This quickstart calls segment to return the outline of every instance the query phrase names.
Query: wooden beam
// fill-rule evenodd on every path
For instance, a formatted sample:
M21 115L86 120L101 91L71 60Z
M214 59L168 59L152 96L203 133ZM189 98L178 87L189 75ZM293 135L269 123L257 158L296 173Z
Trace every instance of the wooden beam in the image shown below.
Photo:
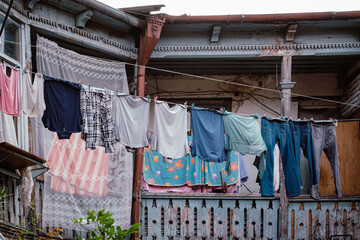
M75 23L77 28L84 28L87 21L91 19L91 18L94 13L94 12L90 10L87 10L77 15L76 16L76 23Z
M211 39L211 43L218 43L220 34L221 32L221 26L217 25L213 26L213 29Z
M286 34L286 39L285 37L286 42L293 42L294 40L297 28L297 24L292 24L288 25L288 26Z
M295 83L291 82L291 76L292 56L283 56L282 60L281 69L281 81L280 85L281 95L281 115L289 117L290 115L291 93L291 89ZM283 169L283 161L280 161L280 203L279 223L280 235L280 239L289 239L288 234L288 213L289 199L287 198L285 186L285 181Z

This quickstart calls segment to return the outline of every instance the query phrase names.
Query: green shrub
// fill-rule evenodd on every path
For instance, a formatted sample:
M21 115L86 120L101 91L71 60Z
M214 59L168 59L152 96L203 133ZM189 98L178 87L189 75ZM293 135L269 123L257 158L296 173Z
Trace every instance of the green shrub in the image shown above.
M108 211L106 213L104 209L97 212L93 210L87 210L88 215L87 218L72 219L73 222L77 224L94 224L94 230L90 231L90 238L85 238L90 240L117 239L125 239L127 235L138 233L137 229L138 229L141 224L140 222L130 226L128 230L122 230L120 226L114 226L114 219L112 218L113 214ZM84 239L76 234L76 238L79 240Z

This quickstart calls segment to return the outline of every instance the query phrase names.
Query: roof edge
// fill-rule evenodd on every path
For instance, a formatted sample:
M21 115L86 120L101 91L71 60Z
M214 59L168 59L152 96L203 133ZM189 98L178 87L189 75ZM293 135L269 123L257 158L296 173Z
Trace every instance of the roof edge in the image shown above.
M166 15L160 15L166 18L166 23L174 24L179 23L222 23L226 24L233 23L260 23L283 22L306 21L331 20L339 20L360 19L360 11L344 11L342 12L316 12L294 13L267 14L251 14L229 15L196 16L182 15L178 16Z

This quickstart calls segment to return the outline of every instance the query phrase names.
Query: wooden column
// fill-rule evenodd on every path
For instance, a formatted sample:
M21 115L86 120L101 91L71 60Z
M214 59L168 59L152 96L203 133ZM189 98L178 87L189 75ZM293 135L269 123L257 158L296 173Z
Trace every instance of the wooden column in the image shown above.
M137 86L137 96L145 96L145 67L156 45L159 40L162 28L166 20L156 17L149 17L145 19L145 27L143 32L140 37L139 49L138 54L138 61ZM133 184L132 210L131 219L131 224L137 223L141 221L140 217L141 207L141 181L143 165L144 151L143 147L136 150L134 167ZM132 239L138 239L140 234L132 235Z
M281 69L281 80L280 84L281 94L281 115L286 117L290 116L291 92L291 90L295 83L291 81L291 73L292 57L288 55L289 56L283 56L282 60ZM281 160L280 169L280 208L279 221L280 239L289 239L288 234L288 209L289 201L286 194L283 165Z

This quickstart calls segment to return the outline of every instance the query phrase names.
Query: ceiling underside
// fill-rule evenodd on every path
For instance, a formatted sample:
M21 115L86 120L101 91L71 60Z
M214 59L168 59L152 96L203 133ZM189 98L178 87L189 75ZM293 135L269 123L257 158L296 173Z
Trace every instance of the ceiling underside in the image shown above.
M281 57L257 57L259 58L215 59L150 59L150 60L147 66L182 73L203 75L232 74L263 74L280 73L281 69ZM292 60L292 73L345 73L360 59L360 55L350 55L348 56L304 56L298 57L294 56ZM148 69L147 74L153 74L166 75L172 73L152 69Z

